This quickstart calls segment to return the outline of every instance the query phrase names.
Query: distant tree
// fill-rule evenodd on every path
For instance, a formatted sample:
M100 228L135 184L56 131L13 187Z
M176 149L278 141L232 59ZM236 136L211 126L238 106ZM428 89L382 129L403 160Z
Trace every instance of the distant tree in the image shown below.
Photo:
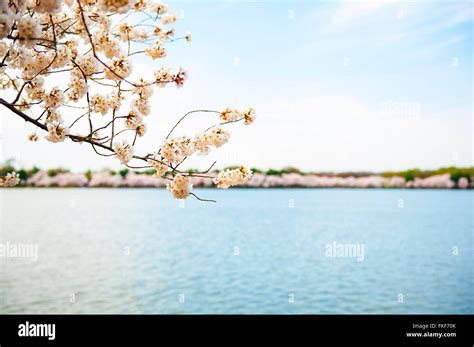
M281 171L282 174L296 173L302 175L304 175L304 173L299 169L298 168L289 166L290 167L284 167Z
M281 176L281 174L282 174L280 170L276 170L271 168L270 169L266 171L266 175L273 176Z
M127 169L121 169L120 171L119 169L119 174L123 177L124 177L128 174L129 170Z
M91 170L87 170L85 173L85 175L89 182L92 178L92 172Z
M26 181L28 178L28 174L26 170L22 169L21 168L18 172L18 177L19 175L20 180L22 180Z
M420 177L421 171L422 170L416 169L412 169L406 171L400 172L400 175L405 178L406 181L413 181L416 177Z
M33 168L27 171L27 176L30 177L34 175L35 174L41 170L38 167L34 166Z

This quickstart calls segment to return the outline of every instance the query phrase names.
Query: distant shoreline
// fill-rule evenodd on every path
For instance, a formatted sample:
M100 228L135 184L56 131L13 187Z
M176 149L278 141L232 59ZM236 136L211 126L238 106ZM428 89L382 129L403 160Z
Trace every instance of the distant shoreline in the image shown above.
M386 189L390 188L401 189L474 189L474 178L462 176L454 177L448 173L434 175L426 177L420 177L406 178L398 175L390 176L375 175L347 176L334 176L315 174L285 173L278 175L270 175L257 172L243 185L238 188L350 188L357 189L374 188ZM115 173L108 171L82 173L60 172L53 173L44 171L38 171L21 181L19 187L32 187L36 188L49 187L113 188L165 188L170 179L159 177L145 173L128 172L125 174ZM194 188L215 188L211 177L191 177ZM216 172L210 175L215 176Z
M386 189L390 188L399 189L474 189L474 167L444 167L434 170L411 169L403 171L396 171L375 173L371 172L304 172L294 167L286 167L280 170L272 169L264 171L252 167L252 177L244 184L237 187L239 188L359 188ZM94 172L90 170L78 173L71 172L65 169L54 169L44 170L34 167L30 169L19 169L9 164L0 167L0 175L5 175L11 172L16 171L21 180L17 187L75 187L92 188L96 187L107 188L165 188L170 181L170 177L155 177L155 170L137 171L131 171L125 168L118 171L105 169ZM218 175L219 169L208 173L209 177L191 177L192 183L195 188L215 188L213 178ZM186 173L197 173L197 170L189 169Z

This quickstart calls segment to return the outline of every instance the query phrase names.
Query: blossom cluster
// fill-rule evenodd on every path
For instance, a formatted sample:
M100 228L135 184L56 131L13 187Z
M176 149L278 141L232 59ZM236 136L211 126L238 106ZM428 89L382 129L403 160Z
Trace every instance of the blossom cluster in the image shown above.
M208 154L212 146L218 148L228 142L230 135L227 131L220 127L214 127L202 134L197 135L192 139L186 136L171 138L165 141L160 150L161 155L163 160L170 165L178 165L189 156L195 153L202 155Z
M187 197L191 192L192 188L192 185L188 176L184 176L180 174L176 175L171 183L167 185L167 189L172 193L175 198L179 199L183 199Z
M122 164L126 164L132 159L134 151L133 147L129 144L128 143L126 139L122 139L122 143L116 143L114 146L115 153L118 158Z
M256 118L256 114L254 109L249 107L246 111L242 112L234 108L226 108L222 113L221 111L220 118L225 122L233 122L241 120L243 120L246 125L252 124Z
M252 175L251 171L246 168L242 166L237 169L231 169L225 170L219 173L217 177L212 181L216 184L218 188L224 188L226 189L232 186L242 184L249 180Z
M0 187L12 187L18 185L20 181L19 175L15 172L10 172L12 173L9 173L5 176L4 177L0 177Z
M131 167L131 160L141 160L156 170L156 175L170 179L169 189L176 198L185 198L191 193L190 174L178 168L190 155L208 155L213 147L219 148L228 142L230 135L221 125L241 121L247 126L255 120L255 110L250 108L243 112L229 108L221 112L216 111L219 123L192 138L186 136L176 137L169 135L155 153L139 156L135 151L137 140L145 135L147 130L146 119L152 116L151 108L154 89L174 85L179 88L183 86L188 76L187 71L181 67L174 69L162 66L158 61L168 55L167 45L182 39L190 44L192 35L188 32L180 38L170 25L178 19L177 14L158 0L0 0L0 89L10 89L14 96L10 109L34 115L29 122L48 132L44 139L53 143L59 143L69 139L75 142L90 144L97 154L105 156L114 155L124 165ZM243 170L238 173L230 173L217 183L220 188L243 183L247 177ZM134 58L140 56L149 59L152 70L145 76L136 75ZM35 131L27 137L31 141L39 141L38 135ZM13 175L8 182L14 182Z

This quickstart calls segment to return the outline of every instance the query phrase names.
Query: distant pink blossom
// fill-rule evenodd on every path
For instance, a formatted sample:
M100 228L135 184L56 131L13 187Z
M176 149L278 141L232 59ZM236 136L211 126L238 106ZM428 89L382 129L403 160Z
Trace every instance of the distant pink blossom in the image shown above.
M461 177L458 181L458 187L461 189L465 189L469 187L469 182L467 178L463 177Z

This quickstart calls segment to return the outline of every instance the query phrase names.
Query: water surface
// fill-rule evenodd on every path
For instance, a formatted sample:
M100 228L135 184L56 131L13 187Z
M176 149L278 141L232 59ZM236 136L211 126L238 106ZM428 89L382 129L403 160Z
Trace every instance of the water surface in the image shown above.
M217 198L218 204L203 203L190 198L184 204L172 199L164 189L74 189L0 189L1 215L0 244L30 243L38 245L38 260L0 257L0 313L474 313L473 246L473 192L455 190L273 189L196 190L202 198ZM325 245L334 243L364 245L364 260L353 257L327 257Z

